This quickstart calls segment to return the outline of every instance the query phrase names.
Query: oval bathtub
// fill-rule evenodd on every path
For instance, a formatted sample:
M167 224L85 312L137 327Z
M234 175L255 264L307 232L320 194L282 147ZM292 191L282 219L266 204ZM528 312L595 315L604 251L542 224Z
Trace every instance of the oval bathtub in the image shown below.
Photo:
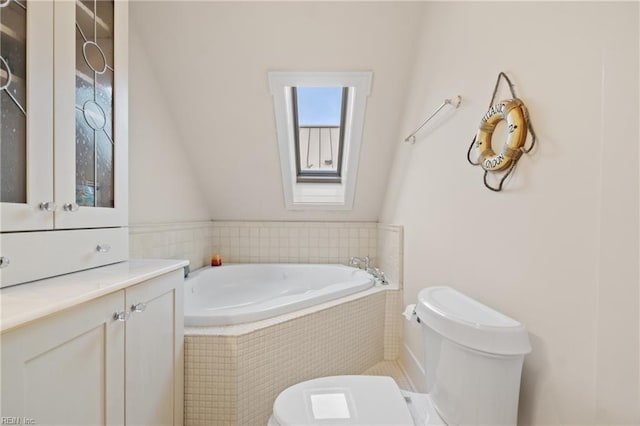
M301 264L236 264L202 269L191 274L185 283L185 307L184 316L185 326L223 326L261 320L284 314L359 292L373 286L374 281L371 275L362 270L341 265Z

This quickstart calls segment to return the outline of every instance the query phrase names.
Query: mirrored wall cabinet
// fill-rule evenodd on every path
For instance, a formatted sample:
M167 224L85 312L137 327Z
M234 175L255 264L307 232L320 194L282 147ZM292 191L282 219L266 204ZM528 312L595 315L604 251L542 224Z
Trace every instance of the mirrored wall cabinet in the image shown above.
M0 287L21 282L122 260L127 257L126 236L127 214L127 137L128 3L120 0L0 0L0 130L0 256ZM55 258L57 252L78 250L66 244L65 234L73 235L73 242L83 241L79 230L90 230L109 227L101 233L103 241L91 241L92 255L65 267L65 271L25 273L20 253L29 252L22 242L37 241L42 255ZM20 231L40 231L37 239ZM32 257L29 267L39 269L39 263Z

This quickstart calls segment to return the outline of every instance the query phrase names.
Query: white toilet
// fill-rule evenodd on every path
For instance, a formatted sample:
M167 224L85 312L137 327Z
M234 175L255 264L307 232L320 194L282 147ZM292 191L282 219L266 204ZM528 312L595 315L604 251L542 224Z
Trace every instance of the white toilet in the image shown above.
M324 377L299 383L286 389L276 398L269 426L332 425L391 425L395 426L432 425L516 425L521 373L524 357L531 349L527 332L522 324L448 287L431 287L420 291L415 311L424 338L425 358L423 365L428 393L424 394L402 391L391 378L374 376L342 376Z

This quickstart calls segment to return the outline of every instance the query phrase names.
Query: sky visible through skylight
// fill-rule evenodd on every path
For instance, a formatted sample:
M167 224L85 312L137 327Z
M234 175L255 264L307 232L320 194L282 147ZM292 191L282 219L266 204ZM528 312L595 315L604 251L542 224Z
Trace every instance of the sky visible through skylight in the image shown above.
M342 101L342 87L305 87L297 86L298 115L298 122L300 126L340 126Z

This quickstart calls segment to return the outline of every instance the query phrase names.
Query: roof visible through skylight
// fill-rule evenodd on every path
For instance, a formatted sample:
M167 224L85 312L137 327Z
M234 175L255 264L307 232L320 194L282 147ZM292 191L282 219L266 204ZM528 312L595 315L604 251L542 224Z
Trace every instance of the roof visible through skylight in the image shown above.
M298 125L303 126L341 126L342 101L343 87L310 87L298 86L297 91Z

